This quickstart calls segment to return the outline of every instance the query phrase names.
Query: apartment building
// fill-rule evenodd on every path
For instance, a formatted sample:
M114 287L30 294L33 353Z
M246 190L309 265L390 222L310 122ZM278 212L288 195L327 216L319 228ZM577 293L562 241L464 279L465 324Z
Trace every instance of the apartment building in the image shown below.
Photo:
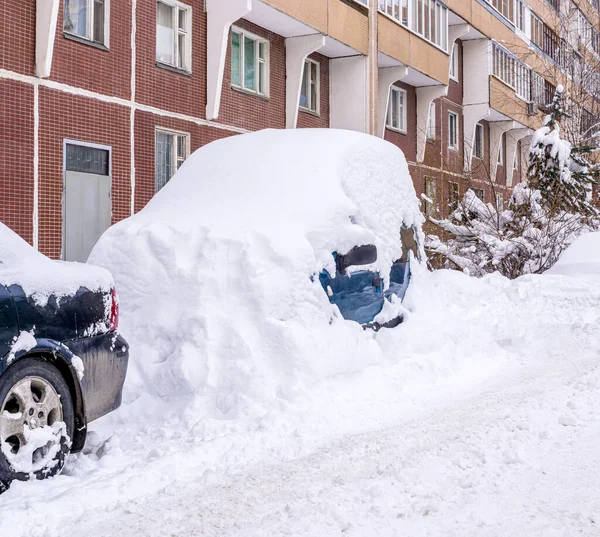
M472 187L483 200L502 205L514 184L522 179L528 140L543 118L538 107L550 101L556 83L565 81L580 89L577 120L590 131L597 119L598 71L585 57L600 53L598 5L583 0L429 0L22 0L0 4L0 219L45 254L58 259L84 260L104 228L140 210L166 183L193 150L216 139L265 128L297 128L316 127L352 129L384 138L404 150L417 191L434 203L423 203L427 214L446 216L467 188Z

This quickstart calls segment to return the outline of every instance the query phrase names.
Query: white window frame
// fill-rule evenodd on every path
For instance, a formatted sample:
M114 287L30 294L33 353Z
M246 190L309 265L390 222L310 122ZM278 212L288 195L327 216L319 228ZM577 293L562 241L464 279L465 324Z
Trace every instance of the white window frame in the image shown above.
M484 126L480 123L475 124L475 131L473 147L473 157L477 158L481 160L484 158L485 152L484 132L485 134ZM481 135L479 141L479 148L478 145L478 141L477 132L480 131Z
M242 91L269 98L270 92L270 42L266 39L238 27L232 26L231 37L235 33L240 35L240 84L234 84L232 79L231 83L232 87ZM245 60L244 56L245 52L245 38L255 41L255 62L256 84L256 89L248 88L244 86L245 82ZM264 65L264 91L260 92L260 64ZM259 52L261 42L264 46L264 58L261 60ZM230 45L232 49L232 40L230 40Z
M498 148L497 163L500 167L504 165L504 133L500 135L500 136L498 144Z
M192 6L179 2L176 0L156 0L156 9L158 15L158 2L173 8L173 26L174 40L173 63L171 63L158 59L158 40L156 43L156 48L155 55L157 63L190 73L192 72ZM180 53L179 48L179 35L185 35L186 49L184 55L183 67L179 66ZM186 24L186 29L179 29L179 12L183 10L186 14L185 18ZM158 30L158 16L157 14L156 26Z
M299 105L300 110L318 115L320 115L320 102L321 98L320 87L320 62L310 59L306 59L303 68L303 74L307 68L308 75L307 101L308 106L306 107ZM313 108L311 100L312 92L310 91L313 81L315 85L315 90L316 102ZM316 66L316 81L312 80L312 73L311 64ZM301 81L304 82L304 74ZM302 86L301 88L300 97L302 93Z
M458 121L459 117L456 112L448 111L448 148L454 151L458 151L459 145L459 123ZM451 118L454 117L454 124L455 128L454 137L454 142L452 139L452 123Z
M93 37L94 19L94 6L95 0L86 0L87 4L87 36L83 36L68 30L64 28L64 14L63 17L63 32L69 35L104 47L108 49L110 45L110 0L104 0L104 31L103 42L94 41Z
M459 81L458 68L458 43L454 42L450 58L450 62L449 77L453 80L457 82Z
M502 194L497 193L496 196L496 209L498 213L503 212L504 202Z
M172 162L174 166L173 173L167 182L175 175L180 166L179 162L183 163L190 156L191 142L191 137L189 132L179 131L161 127L155 127L154 146L155 178L155 193L159 191L156 188L156 138L158 133L166 134L173 137L177 137L181 136L185 137L186 142L185 149L186 153L185 157L182 161L178 155L178 148L176 139L172 146Z
M431 101L429 108L428 117L427 127L426 132L426 140L436 140L436 108L435 101Z
M386 127L391 130L405 134L407 133L407 91L396 86L392 86L389 93L388 106L386 117ZM399 111L398 122L398 127L393 127L392 108L392 103L394 99L398 99L397 106L397 110ZM402 94L402 106L400 106L399 98Z

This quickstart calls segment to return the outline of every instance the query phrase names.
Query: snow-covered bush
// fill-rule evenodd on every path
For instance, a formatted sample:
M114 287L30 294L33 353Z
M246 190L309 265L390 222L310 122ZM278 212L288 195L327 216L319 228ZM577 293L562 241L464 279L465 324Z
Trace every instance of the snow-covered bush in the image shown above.
M573 148L570 143L560 138L560 122L565 116L562 106L563 88L559 86L543 126L534 133L530 149L527 182L515 186L507 210L499 211L494 205L483 203L470 188L456 210L445 220L432 220L451 237L445 241L434 235L428 236L426 246L430 253L441 255L449 264L475 276L497 271L512 279L524 274L544 272L554 264L563 250L579 235L598 228L600 213L592 202L592 188L597 173L586 160L585 155L592 149L585 147Z

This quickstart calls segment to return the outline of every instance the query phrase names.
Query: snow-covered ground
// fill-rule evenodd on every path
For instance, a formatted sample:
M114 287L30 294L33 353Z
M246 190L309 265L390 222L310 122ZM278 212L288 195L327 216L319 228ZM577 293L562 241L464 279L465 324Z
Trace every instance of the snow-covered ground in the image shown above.
M0 498L0 535L29 537L80 534L99 536L205 535L248 536L276 535L530 536L600 535L600 444L600 414L600 278L589 275L577 278L559 275L531 276L511 282L496 276L476 280L455 272L416 273L408 301L413 311L401 327L377 335L380 345L396 344L396 357L353 374L340 375L314 387L313 398L281 404L257 422L194 420L193 411L173 404L170 415L150 397L126 402L121 410L92 425L94 432L85 454L73 457L64 475L47 482L17 483Z

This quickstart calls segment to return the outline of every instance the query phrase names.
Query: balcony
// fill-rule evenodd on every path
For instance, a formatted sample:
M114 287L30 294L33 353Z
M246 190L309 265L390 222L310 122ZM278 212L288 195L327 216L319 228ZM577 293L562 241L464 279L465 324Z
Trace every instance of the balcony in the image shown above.
M315 52L330 58L330 88L331 94L330 123L333 127L367 131L369 100L367 93L368 66L366 57L369 49L369 8L360 2L351 3L341 0L231 0L206 0L207 22L207 119L214 120L218 118L224 69L231 25L242 18L285 38L286 56L286 127L295 128L297 121L300 90L304 65L307 56Z
M532 102L536 89L536 74L516 57L497 43L487 39L468 39L463 41L463 67L464 79L469 82L464 85L463 103L465 171L470 171L471 165L476 123L482 120L490 121L490 150L492 155L496 155L499 149L502 135L506 133L507 162L513 162L518 140L531 134L531 129L537 128L540 122L536 107ZM491 180L495 180L498 159L490 158Z

